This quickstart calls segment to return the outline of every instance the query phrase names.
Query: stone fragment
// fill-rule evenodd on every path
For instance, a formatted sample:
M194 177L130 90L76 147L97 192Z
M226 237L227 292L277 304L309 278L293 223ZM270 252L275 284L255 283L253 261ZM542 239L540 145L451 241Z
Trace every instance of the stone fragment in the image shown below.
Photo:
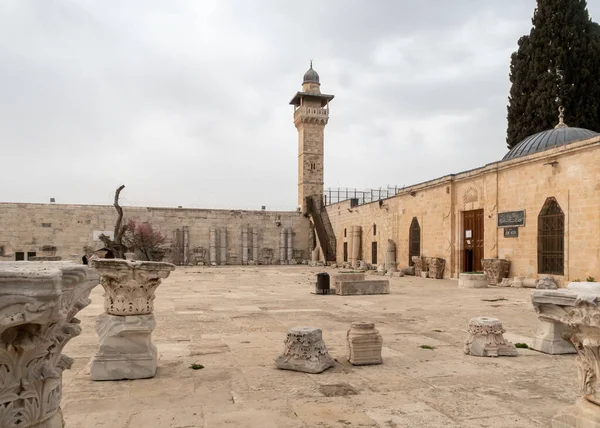
M488 282L487 278L485 274L461 273L459 276L458 284L458 288L488 288Z
M565 325L551 321L539 320L538 329L531 348L541 352L554 355L559 354L571 354L576 353L576 351L571 343L563 339L563 334L565 331Z
M381 353L382 349L382 337L376 329L374 323L364 322L353 322L347 333L347 339L348 361L354 365L367 365L382 364L382 359Z
M366 280L362 281L348 281L339 283L339 285L336 284L336 294L345 296L350 295L362 295L385 294L389 294L389 280Z
M152 378L155 374L157 366L157 350L151 339L151 335L156 325L154 315L116 316L102 313L96 320L96 330L100 343L99 348L91 364L91 380L114 380Z
M378 266L377 270L377 274L381 276L384 276L386 273L386 269L384 265L382 264Z
M509 272L510 265L510 261L503 259L483 259L481 260L484 272L488 280L488 285L496 286L500 283L502 279L507 277Z
M321 329L310 327L296 327L290 329L287 334L285 341L285 349L283 353L275 359L276 367L280 369L297 371L316 374L322 372L336 364L329 354L322 339L322 333Z
M503 334L505 332L499 319L490 317L475 317L470 320L468 327L468 335L464 344L464 352L469 355L485 357L512 356L517 356L517 351L514 345L504 339Z
M0 262L0 426L4 428L62 428L64 424L60 407L62 395L62 372L72 366L73 359L61 354L66 344L81 333L81 326L75 315L90 303L89 294L98 283L98 277L85 266L67 262Z
M428 273L428 277L436 279L443 279L444 275L445 265L445 259L436 257L427 257Z
M415 275L415 268L414 266L410 266L402 269L401 271L404 275L413 276Z
M394 241L390 239L388 239L386 251L385 266L386 271L390 272L394 272L397 270L396 253L396 245Z
M543 275L545 276L540 276L536 283L536 289L557 289L558 287L553 277Z
M331 281L336 289L342 282L355 281L365 281L365 273L358 271L341 271L331 275Z
M513 280L510 278L503 278L499 284L498 285L498 286L503 287L511 287L512 285Z
M423 258L420 256L412 256L412 260L414 269L414 275L420 277L422 276L422 271L425 270L424 267Z
M365 271L369 270L369 266L368 265L365 261L359 260L357 270L361 271Z
M511 286L514 288L521 288L525 285L523 284L524 280L524 277L515 276L517 277L513 277L512 280Z

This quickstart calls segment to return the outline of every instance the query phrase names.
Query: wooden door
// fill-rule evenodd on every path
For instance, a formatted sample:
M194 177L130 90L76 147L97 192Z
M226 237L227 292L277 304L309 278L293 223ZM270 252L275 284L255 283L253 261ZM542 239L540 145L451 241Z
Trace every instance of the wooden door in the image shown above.
M421 229L418 220L415 216L411 223L409 233L409 266L413 266L412 256L421 256Z
M463 272L478 272L482 271L482 265L481 260L484 255L484 222L483 218L484 210L477 210L467 211L463 212Z
M348 261L348 242L344 242L343 245L343 261L346 262Z
M372 264L375 265L377 264L377 242L372 242Z

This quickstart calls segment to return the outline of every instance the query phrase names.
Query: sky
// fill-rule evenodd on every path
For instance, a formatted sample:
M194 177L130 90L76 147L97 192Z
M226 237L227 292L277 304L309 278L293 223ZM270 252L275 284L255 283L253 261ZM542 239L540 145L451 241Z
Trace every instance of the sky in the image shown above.
M3 0L0 4L0 162L3 178L0 184L0 202L48 202L52 196L57 203L111 204L115 188L125 183L122 199L124 205L238 209L296 210L297 200L297 134L289 101L299 89L311 58L320 77L322 93L335 94L325 135L325 187L373 188L409 185L498 161L507 152L505 140L510 58L520 36L529 33L536 0L429 0L420 2L400 0L304 0L300 2L275 0ZM600 2L590 1L587 7L593 20L600 21Z

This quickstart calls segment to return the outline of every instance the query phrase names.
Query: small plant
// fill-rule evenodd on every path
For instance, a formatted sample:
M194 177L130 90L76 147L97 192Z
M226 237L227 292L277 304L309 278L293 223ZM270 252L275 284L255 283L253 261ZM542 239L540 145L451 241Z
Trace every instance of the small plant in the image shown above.
M572 281L574 282L581 282L579 278L577 278Z
M194 370L199 370L204 368L204 366L200 364L193 363L188 367Z
M434 350L435 348L434 346L428 345L421 345L419 346L423 349Z
M497 297L499 298L489 299L482 299L482 301L490 302L494 302L506 300L508 299L501 297Z
M594 277L590 276L588 276L586 280L588 282L596 282Z
M516 343L515 346L516 348L529 349L529 346L525 343Z
M435 329L431 331L435 332L442 332L442 330L438 329Z

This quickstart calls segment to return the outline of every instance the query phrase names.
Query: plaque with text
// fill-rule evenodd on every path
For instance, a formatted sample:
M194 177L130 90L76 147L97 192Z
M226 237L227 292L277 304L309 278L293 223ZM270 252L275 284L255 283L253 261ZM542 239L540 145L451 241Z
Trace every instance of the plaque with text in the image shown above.
M523 210L521 211L517 211L498 213L498 227L502 228L503 227L514 227L525 226L525 211Z
M518 237L518 227L508 227L503 229L505 238L514 238Z

